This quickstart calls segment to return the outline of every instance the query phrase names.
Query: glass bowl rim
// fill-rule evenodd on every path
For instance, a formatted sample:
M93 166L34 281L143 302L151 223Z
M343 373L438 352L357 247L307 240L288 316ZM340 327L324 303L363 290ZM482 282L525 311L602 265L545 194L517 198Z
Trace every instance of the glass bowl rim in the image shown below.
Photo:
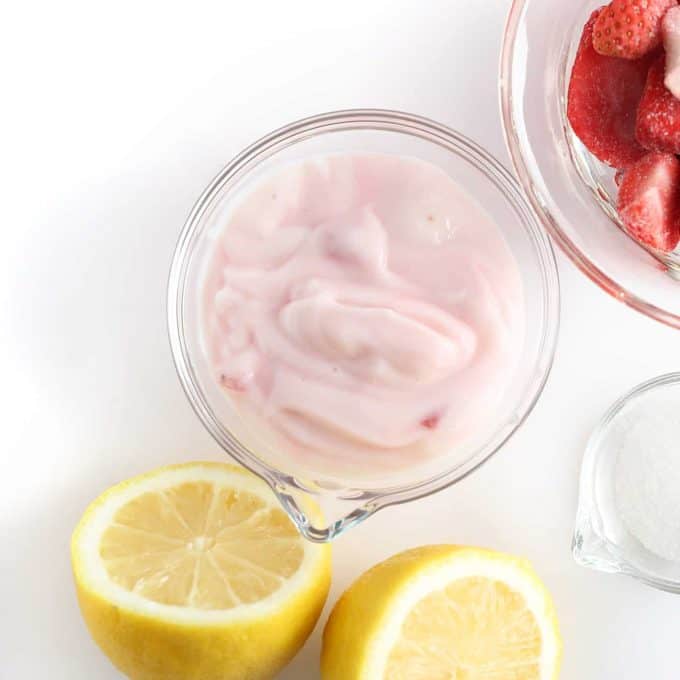
M532 0L513 0L506 19L501 50L499 88L501 115L505 140L514 169L534 211L547 231L571 262L592 281L608 294L633 309L649 317L674 328L680 328L680 314L675 314L647 301L613 279L601 269L582 251L562 229L547 207L532 179L532 173L529 167L517 129L517 121L513 112L513 71L516 42L523 19L523 14Z
M366 513L355 512L345 518L351 526L384 507L414 500L442 490L472 473L493 456L527 419L541 395L552 368L559 330L560 290L558 270L552 245L512 174L495 158L472 140L448 127L421 116L385 109L352 109L319 114L293 122L266 135L238 154L216 175L196 201L180 233L172 260L167 289L167 311L168 333L174 365L182 387L194 411L203 425L224 451L245 467L269 483L291 516L296 512L288 491L319 492L295 477L273 469L247 449L215 416L194 373L184 331L184 291L194 243L200 233L201 219L216 194L245 166L253 161L259 163L284 148L323 134L344 131L383 131L407 134L441 146L471 164L485 176L513 207L535 250L543 284L542 335L522 399L513 407L512 416L494 431L487 442L463 463L411 484L379 489L345 489L341 500L364 501ZM310 540L329 540L312 531L300 528ZM344 530L344 526L332 532L331 538Z

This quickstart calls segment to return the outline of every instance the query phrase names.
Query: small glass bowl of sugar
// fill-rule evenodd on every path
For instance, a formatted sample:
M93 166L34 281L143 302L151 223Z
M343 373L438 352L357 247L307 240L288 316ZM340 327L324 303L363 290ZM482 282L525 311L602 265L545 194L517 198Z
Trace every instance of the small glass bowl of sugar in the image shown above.
M651 380L637 387L623 397L610 408L590 438L584 458L581 476L579 506L573 543L573 554L578 563L604 572L628 574L654 587L680 594L680 373L672 373Z

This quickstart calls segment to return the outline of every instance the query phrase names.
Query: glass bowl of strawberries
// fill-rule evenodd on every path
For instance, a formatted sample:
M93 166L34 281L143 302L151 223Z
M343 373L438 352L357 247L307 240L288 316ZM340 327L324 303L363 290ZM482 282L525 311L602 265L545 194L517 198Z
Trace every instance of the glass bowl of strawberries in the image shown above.
M500 87L505 134L512 160L524 189L546 229L575 264L604 290L642 313L680 329L680 102L680 7L677 0L613 0L606 6L596 0L514 0L509 14L502 51Z

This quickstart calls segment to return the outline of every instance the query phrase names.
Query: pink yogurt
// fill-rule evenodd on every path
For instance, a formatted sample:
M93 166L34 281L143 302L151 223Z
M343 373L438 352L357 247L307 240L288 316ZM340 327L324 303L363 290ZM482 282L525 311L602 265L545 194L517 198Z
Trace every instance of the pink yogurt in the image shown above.
M367 462L370 456L398 455L420 457L447 451L472 434L480 421L490 416L512 379L523 345L525 312L519 268L497 225L471 197L437 166L412 158L374 154L334 155L290 165L254 185L223 221L206 280L203 324L207 351L217 379L250 423L290 445L291 451Z

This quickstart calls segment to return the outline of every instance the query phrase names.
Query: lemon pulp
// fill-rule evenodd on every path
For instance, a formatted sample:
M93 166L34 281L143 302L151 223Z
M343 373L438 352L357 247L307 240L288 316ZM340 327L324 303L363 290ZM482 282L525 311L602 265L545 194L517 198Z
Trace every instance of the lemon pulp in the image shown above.
M471 577L455 581L445 588L426 597L412 609L402 626L399 639L390 654L385 674L386 680L449 680L454 677L458 680L535 680L540 679L541 630L522 597L503 583L482 578Z
M102 536L100 546L101 559L111 580L126 589L158 603L205 609L226 609L264 599L273 593L300 567L304 554L298 533L282 510L269 507L259 498L251 493L228 488L217 488L209 482L188 482L170 489L144 493L118 510L111 525Z

